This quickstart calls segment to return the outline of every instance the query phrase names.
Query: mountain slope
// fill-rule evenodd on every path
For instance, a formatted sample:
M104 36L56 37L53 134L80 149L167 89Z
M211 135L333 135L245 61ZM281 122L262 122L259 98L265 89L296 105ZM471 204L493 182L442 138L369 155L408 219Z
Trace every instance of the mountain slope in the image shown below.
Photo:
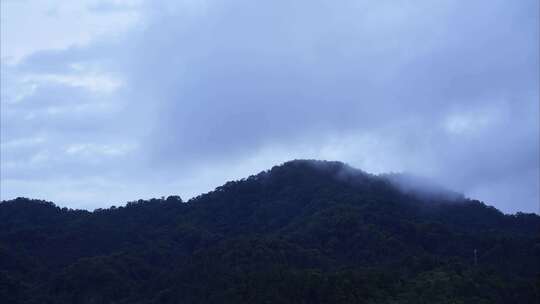
M124 206L91 212L61 209L51 203L21 198L0 203L0 296L9 303L343 303L533 303L539 299L540 239L540 217L532 214L506 215L477 201L437 191L437 195L426 195L398 187L394 178L371 175L338 162L295 160L239 181L231 182L185 203L178 197L132 202Z

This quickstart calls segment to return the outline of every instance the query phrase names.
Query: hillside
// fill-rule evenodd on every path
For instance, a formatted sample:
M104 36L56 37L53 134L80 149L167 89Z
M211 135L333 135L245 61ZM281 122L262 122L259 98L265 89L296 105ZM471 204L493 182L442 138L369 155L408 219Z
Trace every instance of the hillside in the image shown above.
M295 160L239 181L229 182L213 191L184 202L177 196L128 203L124 206L89 211L60 208L49 202L22 198L0 202L0 297L3 303L540 303L540 217L533 214L506 215L484 203L438 188L426 192L398 186L397 181L412 181L404 176L372 175L338 162Z

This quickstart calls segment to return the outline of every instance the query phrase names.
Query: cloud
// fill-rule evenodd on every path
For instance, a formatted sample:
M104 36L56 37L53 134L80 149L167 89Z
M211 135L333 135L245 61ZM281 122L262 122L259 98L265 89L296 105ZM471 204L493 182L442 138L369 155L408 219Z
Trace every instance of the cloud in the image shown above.
M8 63L18 63L25 57L39 51L48 50L61 50L74 46L86 46L103 36L109 36L122 33L140 21L138 12L127 8L136 6L136 1L105 1L85 0L76 2L61 0L42 0L22 1L1 1L1 9L2 25L1 30L2 40L1 51L3 64ZM123 6L124 10L109 11L106 15L102 11L90 8L99 7L100 3L109 3L118 7Z
M4 148L4 142L40 137L49 139L28 149L28 159L49 153L61 155L47 173L33 168L35 179L49 180L52 170L73 176L73 167L80 171L74 176L88 181L112 178L167 194L195 195L232 178L242 177L286 160L296 158L320 158L342 160L369 172L409 171L430 177L446 186L486 200L506 212L537 211L539 177L538 110L538 2L479 1L472 3L418 1L414 3L387 1L276 1L261 3L239 0L231 1L132 2L97 2L75 10L90 15L138 16L116 35L97 35L86 43L71 42L60 49L37 47L14 65L3 65L2 90L9 93L2 97L3 162L16 159L16 148ZM74 149L58 147L84 147L83 152L102 156L99 169L93 169L66 155ZM134 147L120 157L111 158L97 152ZM108 206L107 193L95 196L96 206ZM3 178L21 180L12 176L17 169L2 171ZM138 199L126 192L117 196L120 200ZM19 188L35 197L40 192Z

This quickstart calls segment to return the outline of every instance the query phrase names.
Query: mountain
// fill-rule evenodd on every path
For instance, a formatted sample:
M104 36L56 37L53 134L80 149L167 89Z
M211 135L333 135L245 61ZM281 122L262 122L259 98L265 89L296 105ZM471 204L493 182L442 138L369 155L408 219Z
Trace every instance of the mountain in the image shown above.
M0 298L3 303L540 303L540 217L532 214L505 215L494 208L409 176L393 175L372 175L338 162L294 160L242 180L230 182L184 203L179 196L130 202L124 206L90 211L61 208L50 202L21 198L0 202Z

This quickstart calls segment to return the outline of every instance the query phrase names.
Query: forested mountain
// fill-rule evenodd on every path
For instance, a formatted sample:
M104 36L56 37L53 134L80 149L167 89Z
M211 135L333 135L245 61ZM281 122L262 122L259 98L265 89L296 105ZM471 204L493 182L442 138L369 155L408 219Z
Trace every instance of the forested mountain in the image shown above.
M533 214L506 215L480 202L443 190L418 191L407 177L391 175L371 175L338 162L295 160L239 181L229 182L213 191L184 202L177 196L132 202L120 207L87 211L60 208L49 202L20 198L0 203L0 302L5 303L540 303L540 217ZM408 187L399 187L405 178Z

